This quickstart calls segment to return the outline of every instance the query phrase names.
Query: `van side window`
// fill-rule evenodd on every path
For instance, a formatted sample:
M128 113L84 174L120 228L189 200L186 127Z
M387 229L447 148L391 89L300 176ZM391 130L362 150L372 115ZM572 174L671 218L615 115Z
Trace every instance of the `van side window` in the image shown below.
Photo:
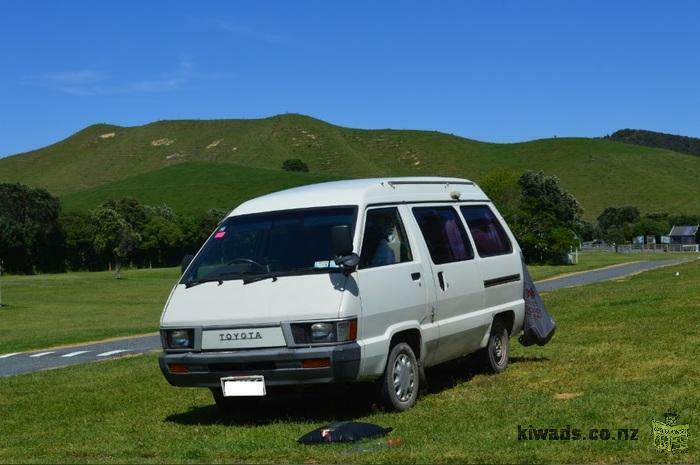
M512 245L503 227L490 208L486 205L479 205L477 206L461 206L460 209L465 219L470 231L478 252L481 257L487 257L499 255L508 254L513 251Z
M364 235L362 244L360 268L369 268L405 262L409 262L413 260L411 251L397 207L386 208L372 209L367 211Z
M466 232L460 219L455 209L451 207L414 207L412 210L428 248L432 259L435 264L441 264L472 259L474 254Z

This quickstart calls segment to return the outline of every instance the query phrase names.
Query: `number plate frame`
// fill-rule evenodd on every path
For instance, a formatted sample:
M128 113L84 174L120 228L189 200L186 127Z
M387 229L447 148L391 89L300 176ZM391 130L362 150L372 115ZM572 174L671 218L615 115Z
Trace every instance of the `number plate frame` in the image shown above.
M249 397L256 396L258 397L266 395L266 389L264 376L260 375L251 375L247 376L235 376L220 378L223 395L225 397Z

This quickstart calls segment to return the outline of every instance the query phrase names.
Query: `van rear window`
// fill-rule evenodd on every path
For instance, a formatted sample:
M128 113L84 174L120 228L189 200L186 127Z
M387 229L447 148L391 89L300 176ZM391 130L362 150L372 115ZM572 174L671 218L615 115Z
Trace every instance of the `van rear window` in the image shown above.
M435 264L441 264L472 259L474 254L466 232L456 210L450 206L445 207L413 207L413 212L430 253L432 260Z
M499 255L508 254L512 252L512 245L503 227L490 208L486 205L477 205L475 206L462 206L460 209L465 219L475 243L478 252L481 257L487 257Z

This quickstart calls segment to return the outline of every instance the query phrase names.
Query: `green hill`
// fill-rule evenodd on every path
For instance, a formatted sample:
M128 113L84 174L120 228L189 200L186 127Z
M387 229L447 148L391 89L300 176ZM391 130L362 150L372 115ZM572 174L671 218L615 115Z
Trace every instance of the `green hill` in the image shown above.
M519 172L529 168L560 177L563 185L577 197L584 207L586 218L593 218L607 206L636 205L643 211L697 212L698 206L689 202L700 194L700 158L665 150L627 144L604 139L558 138L511 144L484 143L438 132L403 130L367 130L344 128L302 115L287 114L258 120L162 121L136 127L93 125L51 146L0 160L0 181L17 181L46 188L65 199L67 208L89 208L107 198L130 195L149 203L167 203L176 209L191 210L207 206L227 208L249 196L294 185L328 179L388 175L445 175L465 177L478 181L495 168L509 167ZM298 157L308 164L311 173L288 173L280 169L282 161Z
M160 205L164 203L183 213L196 213L212 208L230 209L248 199L275 191L311 183L338 180L338 177L320 174L290 172L247 167L224 163L187 162L132 176L125 179L76 192L65 194L62 198L64 208L71 210L85 210L93 208L110 199L131 196L148 205Z

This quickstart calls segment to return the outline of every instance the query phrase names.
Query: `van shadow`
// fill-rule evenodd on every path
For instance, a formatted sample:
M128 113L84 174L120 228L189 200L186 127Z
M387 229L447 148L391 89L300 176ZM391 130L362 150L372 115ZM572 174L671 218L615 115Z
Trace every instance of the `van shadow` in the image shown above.
M215 424L249 426L258 426L280 421L300 421L326 423L337 421L352 421L382 410L378 405L378 388L376 383L349 383L345 384L314 385L289 387L270 387L265 398L241 398L239 403L231 412L223 413L215 405L213 399L210 405L191 408L187 411L170 415L164 421L185 425L211 425ZM428 388L422 393L435 394L470 381L475 375L484 373L481 362L477 356L471 355L426 369ZM514 364L526 362L545 362L549 360L544 357L512 357L510 362Z
M317 422L350 421L370 414L378 410L376 404L375 387L374 383L354 383L348 384L313 385L294 387L268 387L267 394L264 398L243 398L228 412L222 412L215 405L212 397L211 405L192 408L185 412L173 414L167 417L165 421L186 425L208 425L213 424L258 426L280 421L302 421Z

